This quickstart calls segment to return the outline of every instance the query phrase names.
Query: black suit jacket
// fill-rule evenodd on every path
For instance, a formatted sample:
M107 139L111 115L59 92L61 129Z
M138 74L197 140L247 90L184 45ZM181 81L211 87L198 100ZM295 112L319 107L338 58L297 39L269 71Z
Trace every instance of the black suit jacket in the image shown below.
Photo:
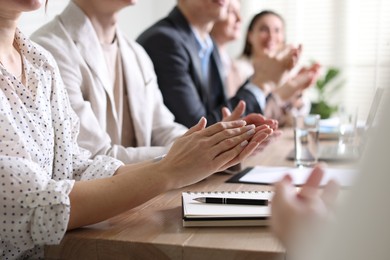
M222 120L221 109L224 105L231 109L235 107L240 100L245 100L247 104L247 113L254 112L261 113L260 107L252 93L242 87L237 93L236 96L228 100L225 93L224 80L222 74L222 65L216 46L210 58L210 82L203 82L201 75L201 65L197 50L197 42L188 22L179 9L176 6L167 17L159 21L140 35L137 40L145 49L153 61L158 80L159 86L163 95L165 104L172 112L175 115L176 121L189 127L195 125L203 115L206 117L209 125Z

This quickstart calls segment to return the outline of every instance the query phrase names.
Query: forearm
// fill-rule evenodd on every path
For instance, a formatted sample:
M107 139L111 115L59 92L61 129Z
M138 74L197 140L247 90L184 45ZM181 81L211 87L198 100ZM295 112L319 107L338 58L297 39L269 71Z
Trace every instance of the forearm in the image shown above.
M160 167L160 163L155 163L150 162L134 165L128 165L120 167L114 176L110 178L76 182L69 196L71 207L70 219L68 225L68 230L96 223L107 219L135 207L164 192L170 189L171 185L164 176L162 167Z

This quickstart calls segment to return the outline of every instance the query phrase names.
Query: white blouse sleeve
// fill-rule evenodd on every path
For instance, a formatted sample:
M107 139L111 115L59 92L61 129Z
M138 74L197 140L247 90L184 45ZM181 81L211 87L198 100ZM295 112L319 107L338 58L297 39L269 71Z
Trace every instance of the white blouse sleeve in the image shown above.
M32 248L34 245L51 244L59 243L63 236L67 228L70 210L69 194L74 184L75 180L63 180L55 181L44 171L36 164L29 160L7 156L0 156L0 183L2 190L0 197L1 202L0 213L0 220L2 228L1 233L1 239L9 242L21 250Z

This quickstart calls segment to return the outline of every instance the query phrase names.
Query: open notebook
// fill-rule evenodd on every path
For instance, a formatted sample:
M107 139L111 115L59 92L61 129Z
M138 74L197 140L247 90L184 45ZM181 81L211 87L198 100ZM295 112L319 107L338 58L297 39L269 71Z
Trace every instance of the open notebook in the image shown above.
M270 214L270 206L243 205L219 204L209 204L196 201L193 199L201 197L233 198L248 199L264 199L271 200L273 193L268 191L251 191L229 192L216 192L183 192L182 195L183 217L183 226L188 227L224 226L263 226L268 225L268 221Z

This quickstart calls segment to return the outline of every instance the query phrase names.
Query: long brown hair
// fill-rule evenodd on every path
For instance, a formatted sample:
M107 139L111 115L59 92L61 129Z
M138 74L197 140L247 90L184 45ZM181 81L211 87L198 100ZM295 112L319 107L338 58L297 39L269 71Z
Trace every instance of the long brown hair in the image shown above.
M257 22L259 20L263 17L267 15L273 15L279 18L282 22L284 27L285 27L285 22L281 15L273 11L269 10L265 10L255 15L250 22L248 27L245 39L245 43L244 48L242 55L243 56L249 58L252 56L252 46L250 42L249 41L249 34L253 29L253 28Z

